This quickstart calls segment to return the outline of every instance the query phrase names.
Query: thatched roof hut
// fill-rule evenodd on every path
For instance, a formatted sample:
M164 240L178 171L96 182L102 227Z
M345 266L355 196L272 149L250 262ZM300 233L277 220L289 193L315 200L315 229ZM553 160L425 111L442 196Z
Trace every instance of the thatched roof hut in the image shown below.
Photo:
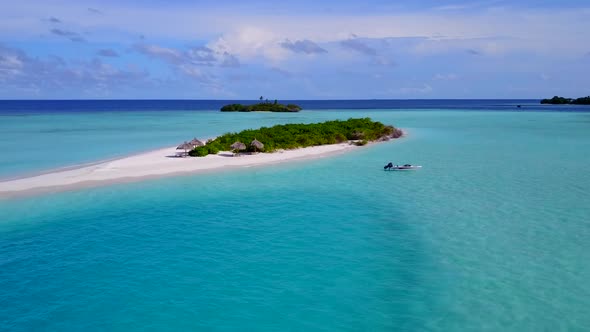
M231 145L230 148L233 150L238 150L236 151L245 150L247 148L245 144L241 142L237 141Z
M260 151L264 149L264 144L259 141L255 139L251 142L250 146L254 147L255 151Z
M234 155L234 156L239 154L239 150L240 151L246 150L247 147L246 146L244 143L237 141L230 146L230 147L235 154Z
M175 149L179 150L191 150L193 147L194 146L190 143L185 141L185 142L180 145Z
M204 146L205 144L201 141L196 138L195 138L189 142L189 143L193 145L193 147Z
M180 145L175 149L180 150L184 150L184 155L187 155L188 151L188 150L192 150L195 147L190 143L185 141L185 142Z

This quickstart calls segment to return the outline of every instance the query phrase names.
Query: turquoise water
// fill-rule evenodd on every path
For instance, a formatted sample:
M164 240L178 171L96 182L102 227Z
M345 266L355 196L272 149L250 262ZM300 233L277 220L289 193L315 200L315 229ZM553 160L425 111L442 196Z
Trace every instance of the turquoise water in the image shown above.
M40 158L20 149L9 150L17 161L0 164L4 176L102 159L138 150L170 145L191 136L213 136L224 131L292 121L301 122L365 116L404 128L410 133L404 140L370 146L350 153L323 159L126 184L0 202L0 330L18 331L179 331L183 330L330 331L541 331L584 331L590 329L590 171L590 113L325 111L286 115L197 113L63 114L56 119L37 115L14 121L0 132L3 156L7 140L26 137L54 143L32 148L47 152ZM418 172L382 172L381 167L389 161L424 165ZM71 141L72 136L91 143L83 154L72 154L58 144ZM52 131L66 123L88 125L82 133ZM67 155L68 163L58 160Z
M237 131L259 126L294 121L313 121L311 117L305 115L297 117L289 114L274 116L255 114L240 114L236 115L210 111L135 112L95 112L78 114L58 113L50 113L0 116L0 151L10 157L0 159L0 178L33 173L41 171L113 158L164 147L175 146L196 136L201 139L214 137L225 131Z

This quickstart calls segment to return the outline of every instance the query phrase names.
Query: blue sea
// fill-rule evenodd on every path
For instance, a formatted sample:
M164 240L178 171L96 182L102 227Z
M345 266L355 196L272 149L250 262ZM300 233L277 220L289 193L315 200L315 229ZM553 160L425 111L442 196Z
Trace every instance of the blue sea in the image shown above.
M181 143L188 139L213 137L226 132L284 123L306 123L365 116L406 130L407 137L326 158L129 183L0 201L0 331L589 331L590 326L590 108L582 106L548 106L533 100L298 101L306 109L298 114L221 113L216 110L227 101L0 101L0 180L100 161ZM382 166L389 162L420 164L424 168L414 172L384 172Z

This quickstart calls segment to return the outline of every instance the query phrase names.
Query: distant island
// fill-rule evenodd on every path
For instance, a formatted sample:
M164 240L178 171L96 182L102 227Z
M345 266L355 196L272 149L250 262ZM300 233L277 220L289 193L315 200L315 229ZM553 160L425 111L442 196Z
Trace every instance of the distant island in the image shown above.
M566 98L558 96L554 96L553 98L549 99L543 99L541 100L541 104L564 104L583 105L590 105L590 96L575 99L571 98Z
M373 121L369 118L351 119L344 121L337 120L311 124L292 124L278 125L271 127L264 127L255 130L251 129L242 131L238 133L228 133L208 141L204 146L197 147L190 151L189 155L195 157L202 157L222 151L232 151L238 155L241 151L250 152L273 152L279 150L289 150L307 147L343 143L348 143L361 146L373 141L385 141L401 137L404 133L399 129Z
M289 104L285 105L280 103L275 99L273 103L267 100L263 101L264 99L261 95L260 99L260 103L250 105L236 104L229 104L224 106L219 110L222 112L299 112L302 108L298 105L293 104Z

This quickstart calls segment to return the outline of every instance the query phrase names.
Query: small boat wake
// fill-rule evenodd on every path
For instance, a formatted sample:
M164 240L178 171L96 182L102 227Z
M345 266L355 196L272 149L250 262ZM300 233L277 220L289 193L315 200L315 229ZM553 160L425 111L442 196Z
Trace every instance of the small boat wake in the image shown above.
M422 168L422 166L416 165L407 164L401 165L395 165L391 162L384 166L384 170L388 171L397 170L416 170Z

